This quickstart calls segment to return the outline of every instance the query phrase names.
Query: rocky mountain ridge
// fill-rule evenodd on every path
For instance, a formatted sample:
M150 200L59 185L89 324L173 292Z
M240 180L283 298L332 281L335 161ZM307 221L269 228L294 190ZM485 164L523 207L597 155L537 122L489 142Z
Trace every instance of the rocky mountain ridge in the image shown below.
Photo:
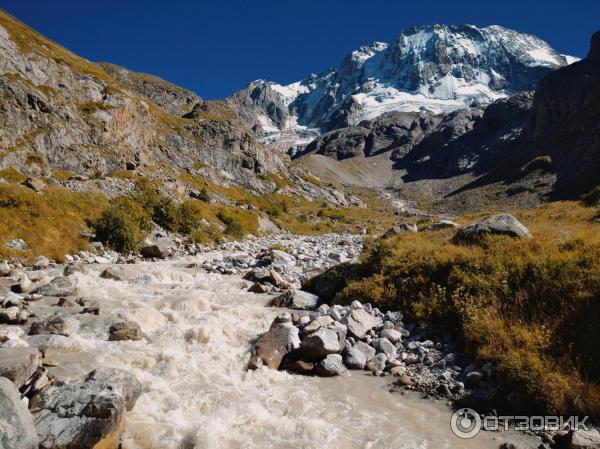
M129 170L137 170L176 180L178 173L200 165L207 166L216 182L222 178L259 191L265 187L258 177L262 173L285 171L285 166L279 157L260 143L234 112L221 102L205 102L193 93L153 76L135 73L111 64L95 64L75 55L32 30L5 12L0 11L0 88L2 99L0 114L0 169L13 168L27 175L50 176L55 172L93 176Z
M298 144L306 144L321 132L353 125L391 111L414 112L425 111L440 113L468 107L488 104L497 99L523 91L532 90L544 75L577 59L562 55L539 38L498 26L479 27L471 25L432 25L405 29L395 43L390 45L378 42L360 48L344 58L339 68L331 69L286 86L263 80L254 81L228 99L229 103L263 141L283 148Z

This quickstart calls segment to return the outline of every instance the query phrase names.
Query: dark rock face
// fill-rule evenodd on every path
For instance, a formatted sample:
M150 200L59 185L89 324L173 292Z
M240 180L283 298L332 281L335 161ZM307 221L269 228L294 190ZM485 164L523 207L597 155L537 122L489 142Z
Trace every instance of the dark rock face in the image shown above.
M94 447L99 443L104 447L117 447L119 438L122 432L126 410L132 409L141 393L141 385L133 376L121 371L110 369L99 369L92 372L80 381L72 383L59 383L48 386L33 398L30 407L40 442L40 449L80 449Z
M557 174L556 193L561 196L577 196L592 189L599 182L598 175L600 171L600 113L600 32L596 32L592 38L591 47L587 58L551 73L542 79L536 92L531 113L527 121L522 143L526 156L531 160L544 154L552 158L553 171Z
M301 154L312 153L321 154L341 160L351 157L362 156L372 156L384 152L392 150L399 156L405 154L439 123L439 118L431 114L417 113L391 112L382 115L371 121L364 121L356 126L343 128L324 134L311 142Z

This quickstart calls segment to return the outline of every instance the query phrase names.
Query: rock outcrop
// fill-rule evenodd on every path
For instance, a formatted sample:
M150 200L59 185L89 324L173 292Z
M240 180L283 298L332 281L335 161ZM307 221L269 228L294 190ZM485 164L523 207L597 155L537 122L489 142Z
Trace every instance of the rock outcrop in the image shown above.
M75 449L100 447L110 449L116 449L119 445L119 438L123 431L126 412L132 409L141 393L141 385L134 377L124 372L112 369L97 369L79 381L71 383L58 383L48 386L32 399L30 408L40 442L40 449Z
M4 449L38 449L39 440L35 429L33 423L32 417L26 406L21 400L19 392L13 383L7 379L0 376L0 447Z
M96 64L80 58L40 35L4 12L0 12L0 127L0 146L6 150L0 158L0 168L12 167L32 177L49 175L60 170L86 175L141 169L155 169L167 165L176 170L187 171L196 164L203 164L215 170L216 177L220 171L227 172L227 178L242 185L260 189L262 185L256 174L274 171L284 171L285 167L277 155L260 144L247 126L222 102L205 102L193 93L153 76L135 73L111 64Z

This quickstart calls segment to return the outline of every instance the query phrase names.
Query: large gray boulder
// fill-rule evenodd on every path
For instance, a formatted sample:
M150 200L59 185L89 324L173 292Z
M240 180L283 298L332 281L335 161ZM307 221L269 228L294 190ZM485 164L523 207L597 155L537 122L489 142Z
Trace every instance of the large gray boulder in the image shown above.
M284 356L294 350L299 348L300 342L298 332L298 328L292 324L290 315L286 313L276 318L272 323L268 331L259 338L256 342L253 349L253 354L249 363L249 369L256 369L263 365L273 369L278 369Z
M353 309L345 321L349 335L359 340L364 338L369 330L382 325L382 318L374 316L362 308Z
M337 354L341 352L343 348L343 340L340 341L340 336L333 327L321 327L312 333L308 335L302 340L301 347L302 352L312 359L318 359L326 356L330 354Z
M342 356L338 354L330 354L318 364L316 365L315 369L315 373L320 376L327 377L340 376L349 375L342 361Z
M0 376L10 380L19 388L23 386L34 373L38 367L39 363L39 352L36 348L26 347L17 347L13 348L0 348Z
M346 366L350 369L364 369L365 365L367 361L365 354L358 349L353 347L344 352L344 362Z
M530 231L513 216L509 214L498 214L483 219L470 224L458 231L454 238L455 242L471 243L477 241L485 235L504 235L512 237L531 237Z
M311 293L300 290L295 290L291 291L287 291L272 300L268 305L272 307L282 307L303 310L310 310L314 309L318 306L319 298L318 296Z
M40 449L78 449L99 447L112 449L117 447L123 428L126 411L131 410L141 393L141 385L132 375L119 370L104 368L93 371L80 381L69 383L58 383L48 386L32 399L30 408L40 441Z
M32 416L25 405L21 400L18 390L12 382L4 377L0 377L0 448L5 449L37 449L39 442L37 434L33 424Z

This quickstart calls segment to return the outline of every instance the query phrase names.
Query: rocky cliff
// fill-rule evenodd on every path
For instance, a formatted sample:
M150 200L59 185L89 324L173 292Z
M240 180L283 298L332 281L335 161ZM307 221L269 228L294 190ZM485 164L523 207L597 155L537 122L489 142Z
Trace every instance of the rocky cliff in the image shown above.
M0 12L0 169L10 167L29 175L50 175L56 171L90 175L132 170L171 176L196 165L209 166L217 176L223 176L245 186L260 188L258 174L285 170L284 164L272 151L260 144L244 123L222 102L205 102L193 93L153 76L135 73L111 64L95 64L77 56L30 29L6 13Z

